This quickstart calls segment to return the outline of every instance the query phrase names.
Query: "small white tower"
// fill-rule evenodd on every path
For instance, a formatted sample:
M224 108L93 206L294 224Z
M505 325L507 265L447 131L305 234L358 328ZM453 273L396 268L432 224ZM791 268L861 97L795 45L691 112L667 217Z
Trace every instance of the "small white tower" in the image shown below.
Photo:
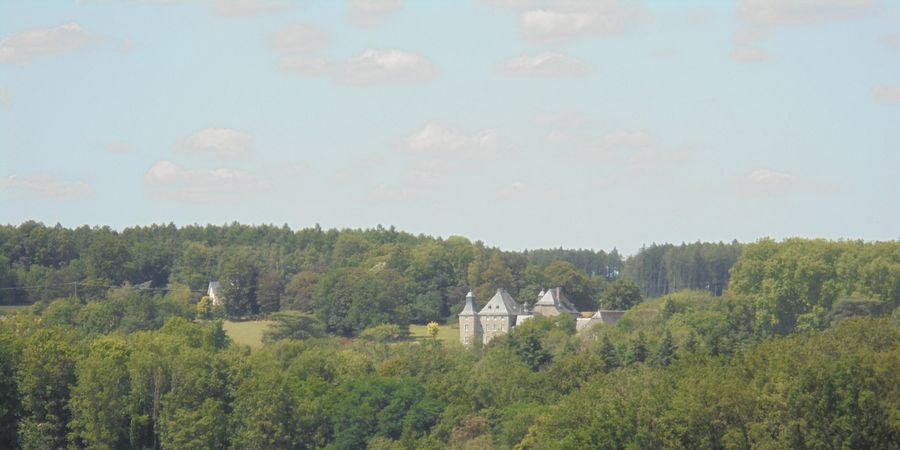
M482 341L482 330L481 323L475 308L475 299L474 294L470 291L466 297L464 309L459 314L459 322L460 342L464 345L469 346L476 342Z

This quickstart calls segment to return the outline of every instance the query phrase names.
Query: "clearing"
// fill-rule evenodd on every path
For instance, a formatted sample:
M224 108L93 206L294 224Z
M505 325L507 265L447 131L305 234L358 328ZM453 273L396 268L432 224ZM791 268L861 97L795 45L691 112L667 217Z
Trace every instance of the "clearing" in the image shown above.
M243 321L237 322L225 320L223 326L224 330L235 344L248 346L254 349L262 347L262 339L263 333L274 321Z
M248 346L253 349L257 349L263 346L262 339L263 333L274 321L229 321L225 320L223 326L224 330L235 344ZM454 324L440 325L437 339L441 341L446 345L452 345L459 342L459 335L458 326ZM424 341L431 338L427 335L427 330L426 325L419 325L411 324L409 328L411 341Z

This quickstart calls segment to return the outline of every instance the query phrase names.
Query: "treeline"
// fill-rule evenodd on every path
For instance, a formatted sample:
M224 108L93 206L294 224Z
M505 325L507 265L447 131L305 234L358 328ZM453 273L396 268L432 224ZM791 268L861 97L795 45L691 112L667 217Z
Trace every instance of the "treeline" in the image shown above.
M606 289L623 270L623 259L617 251L563 250L504 251L461 237L437 238L380 227L363 230L324 230L317 226L295 231L288 227L237 225L176 227L172 224L126 228L120 232L106 227L48 227L35 221L15 226L0 226L0 304L45 304L60 298L75 297L83 302L103 298L109 288L127 285L143 290L179 290L187 286L197 303L205 293L209 282L219 280L225 309L212 313L223 317L245 318L287 309L317 313L327 324L330 331L351 334L386 320L400 324L453 320L468 289L474 291L480 303L486 302L497 288L505 288L521 301L533 302L541 289L560 285L575 304L583 310L596 309Z
M104 329L88 326L92 303L70 305L75 314L61 314L62 306L56 302L40 316L25 312L0 320L0 448L142 448L425 449L733 448L896 448L900 443L900 392L895 379L900 367L900 310L887 318L832 316L817 330L777 337L761 325L755 301L731 294L715 298L705 291L684 291L636 306L614 327L600 326L576 335L571 320L537 318L475 350L430 339L410 344L374 330L355 340L309 336L275 341L254 352L229 343L220 322L189 322L171 308L143 322L135 311L127 312L115 326ZM128 296L151 296L146 302L163 304L179 300L119 289L124 303ZM313 315L310 322L283 322L284 326L320 330Z
M729 272L741 253L742 245L735 241L729 244L721 243L702 243L682 244L678 246L670 244L656 245L641 248L637 254L629 258L624 265L623 277L637 284L643 296L652 298L686 289L706 290L716 295L722 295L728 286Z
M483 347L465 349L453 342L404 340L394 317L363 310L355 312L353 295L339 315L280 312L263 348L255 351L230 343L219 321L195 321L195 295L187 284L161 291L123 287L107 289L98 298L61 298L0 319L0 448L322 448L345 449L479 448L566 449L599 448L900 448L900 396L895 375L900 372L900 243L841 242L793 239L780 243L768 240L746 245L733 270L731 288L718 298L708 291L682 291L636 305L616 324L577 333L567 317L535 318ZM386 264L363 272L345 266L320 282L336 290L362 283L377 298L385 270L399 271ZM373 322L353 339L340 338L344 324L328 324L329 317L369 316Z

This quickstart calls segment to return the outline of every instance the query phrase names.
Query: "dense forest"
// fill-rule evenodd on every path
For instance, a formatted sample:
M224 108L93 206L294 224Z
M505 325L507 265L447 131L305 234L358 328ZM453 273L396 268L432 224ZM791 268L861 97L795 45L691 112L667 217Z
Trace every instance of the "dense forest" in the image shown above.
M330 448L334 449L489 448L900 448L900 243L795 239L738 244L653 245L624 260L617 252L553 250L506 252L458 237L441 239L389 230L332 230L242 226L198 227L150 226L117 232L104 228L67 229L30 223L0 228L0 281L3 303L34 304L0 319L0 448ZM469 349L436 339L413 341L402 337L404 325L435 320L447 328L469 287L484 301L495 288L505 287L523 302L550 285L560 285L582 310L611 304L629 310L615 326L601 325L578 333L569 319L536 318L489 343ZM219 318L265 315L275 320L263 347L254 351L230 341ZM206 284L213 278L228 286L223 310L203 308Z
M473 290L478 300L485 303L496 288L505 288L521 301L534 301L542 289L560 286L580 310L627 308L636 301L634 285L639 287L644 297L654 297L683 289L705 289L719 296L727 283L728 272L740 253L740 244L702 243L650 247L626 259L617 250L607 251L553 249L506 252L462 237L437 238L378 227L366 230L323 230L317 227L295 231L287 227L241 225L176 227L170 224L128 228L120 232L104 227L70 229L28 221L18 226L0 226L0 304L46 303L58 298L75 297L81 300L102 297L109 288L126 285L146 291L174 292L188 289L199 301L210 281L218 280L223 288L224 308L213 315L234 318L243 318L285 310L313 311L327 322L329 330L349 335L382 321L400 324L453 321L468 290Z

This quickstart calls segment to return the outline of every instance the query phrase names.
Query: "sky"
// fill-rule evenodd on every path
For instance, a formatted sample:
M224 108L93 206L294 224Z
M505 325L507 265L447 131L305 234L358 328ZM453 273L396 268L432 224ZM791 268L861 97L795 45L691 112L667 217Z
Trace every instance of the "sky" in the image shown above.
M555 247L613 249L629 254L650 243L779 239L795 236L876 240L900 239L900 2L884 0L591 1L503 0L444 1L384 0L319 1L237 0L50 0L37 2L0 2L0 223L17 224L30 219L67 226L232 223L361 228L392 225L404 231L440 236L460 235L509 250Z

